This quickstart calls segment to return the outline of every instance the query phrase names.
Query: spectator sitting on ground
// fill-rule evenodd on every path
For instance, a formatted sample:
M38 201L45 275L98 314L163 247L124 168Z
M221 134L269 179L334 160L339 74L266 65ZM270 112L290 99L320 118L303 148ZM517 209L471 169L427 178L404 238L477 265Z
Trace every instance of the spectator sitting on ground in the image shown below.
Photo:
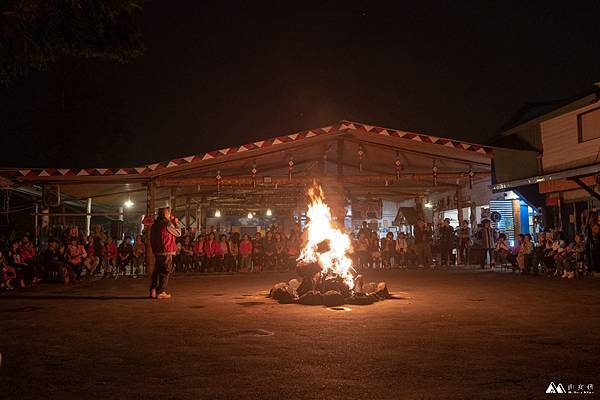
M591 225L589 229L589 235L586 244L586 250L588 269L588 273L595 276L600 272L600 225L594 222Z
M261 232L256 232L255 236L252 242L252 270L255 272L260 272L262 269L264 261L264 249L263 247L264 241L262 237Z
M54 239L50 239L48 242L48 247L43 254L42 261L44 266L46 270L46 277L49 278L52 276L55 276L60 279L64 282L65 272L65 265L62 252L58 242Z
M122 275L126 275L126 266L129 265L132 270L133 248L131 242L131 237L126 235L123 241L118 248L118 254L117 258L119 271Z
M286 262L288 270L294 270L296 266L296 260L300 253L300 238L296 230L292 230L289 235L288 239L286 241Z
M248 235L244 234L239 246L240 260L240 268L241 272L252 272L252 262L251 262L253 246L252 241Z
M142 236L138 234L135 239L135 243L133 246L133 267L134 269L133 274L135 275L145 273L144 269L145 261L145 245Z
M74 225L73 225L69 227L65 233L63 242L64 242L66 246L74 239L79 243L82 243L84 238L80 233L78 227Z
M494 251L494 259L496 264L502 264L506 260L508 260L509 250L509 246L506 235L504 233L500 233L498 237Z
M559 250L556 260L557 267L554 275L563 278L572 279L574 276L579 264L583 262L583 256L585 252L585 246L583 242L583 238L581 234L576 234L575 238L575 242L572 243L564 249Z
M87 275L91 275L95 274L98 267L100 263L100 258L95 252L95 245L94 241L95 241L94 237L90 235L88 238L87 251L87 257L84 261L84 265L87 271Z
M516 243L512 248L509 253L507 257L508 261L510 262L513 268L513 272L516 268L522 268L522 266L520 266L518 261L518 257L522 244L524 240L524 235L522 234L517 235L517 239Z
M21 259L27 266L27 269L29 276L27 277L29 282L35 284L41 281L41 277L39 271L38 264L36 258L36 250L33 242L29 239L29 235L27 234L22 237L19 245L20 249Z
M2 274L2 280L0 283L0 290L13 290L15 286L18 282L17 281L17 273L16 269L8 264L8 260L7 260L4 255L0 250L0 267Z
M537 275L538 271L537 266L533 265L533 244L531 241L531 235L527 234L524 236L524 240L522 244L520 249L519 256L521 259L520 265L523 265L523 273L528 273L533 272L534 275Z
M199 271L202 270L202 263L204 259L204 245L205 235L201 233L194 242L193 247L193 255L194 269Z
M193 269L193 249L192 238L190 234L184 236L181 244L181 248L179 256L179 260L180 266L182 271L187 271Z
M204 242L204 252L203 271L211 272L215 271L218 267L221 252L221 248L219 244L216 240L214 231L212 231L208 234L208 238Z
M110 275L116 269L117 251L118 253L117 247L112 238L112 237L108 236L106 242L103 254L104 254L104 266L105 264L104 276Z
M82 244L78 242L77 238L73 236L70 237L70 242L67 246L66 253L66 259L67 263L70 268L69 271L72 275L65 278L65 283L67 283L71 280L79 281L81 276L84 260L87 256L87 253L84 248Z
M29 275L28 266L22 259L20 252L20 245L18 241L14 241L11 245L8 258L9 264L15 269L16 273L16 279L20 287L22 288L26 287L25 281L27 276Z

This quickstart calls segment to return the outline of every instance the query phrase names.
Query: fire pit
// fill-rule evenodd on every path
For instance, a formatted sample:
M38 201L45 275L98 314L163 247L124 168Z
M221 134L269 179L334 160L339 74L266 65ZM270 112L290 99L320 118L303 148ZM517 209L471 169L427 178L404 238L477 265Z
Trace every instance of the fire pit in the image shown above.
M350 238L335 226L332 220L330 207L324 202L323 190L319 187L312 187L308 192L311 201L307 210L306 243L297 261L297 266L296 270L301 280L294 279L276 284L267 296L282 303L296 303L308 305L325 305L331 307L346 304L365 305L390 297L386 284L382 282L377 284L373 282L365 283L362 275L353 268L352 261L348 256L350 249Z

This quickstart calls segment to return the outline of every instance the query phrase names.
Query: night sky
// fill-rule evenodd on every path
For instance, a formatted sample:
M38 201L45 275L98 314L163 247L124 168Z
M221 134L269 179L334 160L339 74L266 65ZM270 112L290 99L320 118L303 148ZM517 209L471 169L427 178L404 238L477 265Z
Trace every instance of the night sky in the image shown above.
M77 60L55 66L46 72L32 74L0 90L1 166L93 167L130 166L178 157L329 124L344 119L479 142L488 141L524 101L560 99L588 90L600 79L600 1L566 2L555 8L546 2L469 1L461 2L358 2L324 1L312 5L307 2L282 2L278 5L255 2L157 1L147 2L140 16L147 53L129 64ZM63 113L61 97L64 80L65 108Z

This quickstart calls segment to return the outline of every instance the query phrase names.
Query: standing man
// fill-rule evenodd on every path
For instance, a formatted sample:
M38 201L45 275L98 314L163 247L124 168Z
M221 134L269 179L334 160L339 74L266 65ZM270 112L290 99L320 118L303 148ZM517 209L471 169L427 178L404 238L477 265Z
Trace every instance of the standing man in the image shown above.
M481 236L481 240L483 252L481 263L481 269L485 269L486 262L488 255L491 268L494 268L494 263L493 252L495 248L496 244L496 232L491 226L491 221L487 219L483 221L483 227L479 233Z
M430 233L425 223L422 219L418 219L416 224L414 228L414 245L417 257L418 268L422 268L426 265L430 265L430 256L431 252L429 247Z
M471 245L471 231L469 225L469 220L464 220L461 225L459 231L459 251L461 263L464 265L469 265L469 249Z
M445 218L441 227L439 231L439 240L441 256L441 266L444 267L450 268L451 264L452 250L454 247L454 242L455 238L453 229L450 225L450 218Z
M181 236L181 230L178 226L179 221L175 216L171 216L169 206L158 210L158 217L151 228L150 237L151 245L155 258L155 267L152 276L152 283L150 289L150 298L167 299L171 298L170 294L166 292L169 277L172 271L173 256L177 252L177 247L175 238Z

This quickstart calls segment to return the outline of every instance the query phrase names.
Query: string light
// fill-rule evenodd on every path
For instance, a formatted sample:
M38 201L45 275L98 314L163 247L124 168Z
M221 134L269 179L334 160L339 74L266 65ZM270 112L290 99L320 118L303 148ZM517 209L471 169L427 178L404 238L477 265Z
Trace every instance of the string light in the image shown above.
M220 218L221 216L221 211L218 209L217 209L214 214L214 215L216 218Z

